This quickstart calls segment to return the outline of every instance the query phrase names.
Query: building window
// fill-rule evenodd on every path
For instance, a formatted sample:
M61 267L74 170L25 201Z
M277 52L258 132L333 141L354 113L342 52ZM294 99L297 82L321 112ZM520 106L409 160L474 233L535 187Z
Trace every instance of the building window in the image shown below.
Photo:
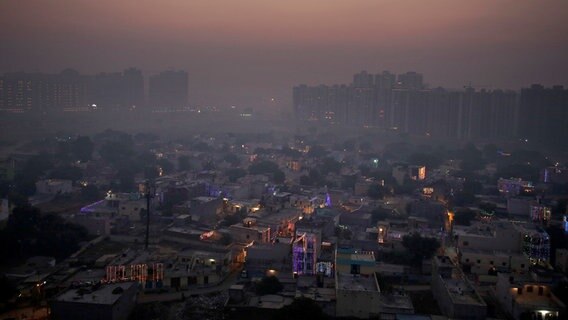
M533 292L533 286L529 285L528 287L527 285L527 292Z
M468 246L469 245L468 241L463 241L463 246Z
M544 291L544 286L543 288L542 286L538 288L538 295L541 296L542 296Z
M524 266L526 265L522 264L519 266L523 269L526 267Z
M495 263L492 261L490 261L490 265L493 265Z
M481 260L479 259L477 259L477 263L480 264L481 264Z
M469 262L469 258L467 258L466 257L465 262Z

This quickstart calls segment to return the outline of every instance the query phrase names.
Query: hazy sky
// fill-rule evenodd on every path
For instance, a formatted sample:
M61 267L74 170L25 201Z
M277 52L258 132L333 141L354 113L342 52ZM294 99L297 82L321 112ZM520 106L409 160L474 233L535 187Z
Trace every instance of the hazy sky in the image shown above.
M0 0L0 72L19 71L57 72L70 66L84 73L121 70L131 66L140 67L146 76L167 69L185 69L190 73L190 101L199 104L227 104L261 106L275 96L275 106L285 106L291 102L291 87L296 84L328 84L349 82L353 73L363 70L373 72L388 70L398 73L410 70L421 72L430 85L458 88L468 83L515 89L537 82L545 84L568 84L568 1L484 0L412 0L217 0Z

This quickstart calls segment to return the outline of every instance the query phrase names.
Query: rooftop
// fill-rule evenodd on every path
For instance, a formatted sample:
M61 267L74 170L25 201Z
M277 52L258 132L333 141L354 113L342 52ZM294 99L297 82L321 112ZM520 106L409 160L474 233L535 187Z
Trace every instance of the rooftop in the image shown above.
M266 295L262 296L255 296L250 298L249 302L249 306L258 308L271 309L280 309L283 307L292 303L293 299L288 297L284 297L279 295Z
M374 274L369 276L361 275L356 275L344 273L337 273L337 279L336 281L338 290L355 291L371 291L380 292L378 284Z
M129 289L133 286L137 286L138 282L125 282L123 283L117 283L105 285L98 288L93 287L89 288L80 288L67 290L56 298L55 300L59 302L69 302L91 304L95 304L112 305L121 297L121 293Z
M449 293L453 302L459 304L465 304L486 305L485 303L477 293L468 283L461 279L444 279L445 286Z

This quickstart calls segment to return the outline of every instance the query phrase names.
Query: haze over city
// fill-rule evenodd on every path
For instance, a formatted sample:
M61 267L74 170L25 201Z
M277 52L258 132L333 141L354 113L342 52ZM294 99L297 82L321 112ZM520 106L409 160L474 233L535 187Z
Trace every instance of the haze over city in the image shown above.
M351 320L355 319L422 320L567 320L568 316L568 0L225 0L0 0L0 320L268 320Z
M83 73L121 70L128 67L140 67L146 76L167 69L183 69L189 71L190 101L194 104L229 105L263 107L268 98L275 97L280 108L291 105L290 88L296 84L341 83L354 72L362 70L374 71L387 70L398 73L410 70L423 73L430 87L460 88L469 83L515 90L536 82L547 85L566 84L568 44L564 37L568 32L568 3L564 1L523 1L516 0L494 1L325 1L271 1L253 0L231 1L61 1L8 1L0 2L0 72L28 71L58 72L66 68L74 68Z

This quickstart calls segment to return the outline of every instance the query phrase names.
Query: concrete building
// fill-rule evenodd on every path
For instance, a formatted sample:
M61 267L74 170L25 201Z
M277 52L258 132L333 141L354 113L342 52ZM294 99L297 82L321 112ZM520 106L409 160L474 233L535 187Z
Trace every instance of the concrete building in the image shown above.
M36 183L36 193L39 194L50 194L48 195L64 194L73 192L72 181L70 180L50 179L45 180L41 180Z
M124 282L104 285L70 289L64 292L51 301L50 305L53 319L60 320L74 320L78 319L91 320L127 320L136 304L139 283L135 282Z
M376 277L374 273L365 275L336 272L336 317L346 317L369 318L380 314L379 302L381 295L380 289Z
M253 278L261 278L268 275L272 275L280 278L292 278L292 267L291 244L283 242L266 244L268 243L263 243L255 242L253 245L246 248L246 256L245 267L248 277Z
M83 213L79 212L81 213L76 214L69 218L71 222L82 226L86 228L89 234L94 235L109 235L111 232L111 218L107 216L87 213Z
M487 312L487 305L483 300L475 289L463 275L459 269L453 264L448 256L437 256L433 258L432 269L432 279L431 286L432 292L441 310L444 315L451 318L468 319L485 319Z
M502 195L509 196L516 196L525 190L529 190L533 188L532 182L523 180L519 178L508 178L510 179L499 178L497 185L499 191Z
M550 285L541 283L535 281L528 275L514 275L506 273L499 273L497 284L495 290L495 294L502 307L515 319L523 319L526 315L530 318L543 319L562 319L566 314L566 306L552 293Z
M483 251L492 251L518 253L522 253L526 254L532 263L539 261L548 261L550 254L550 240L548 235L545 230L531 223L524 223L501 220L497 220L489 223L478 223L464 229L454 228L454 232L458 238L458 251L466 248L470 248Z
M529 258L523 253L510 253L497 251L479 250L471 248L464 248L460 250L460 263L463 269L477 275L485 275L499 271L503 271L519 273L526 272L529 270L530 262Z
M80 213L98 216L104 216L113 218L119 216L127 217L131 221L141 221L142 217L142 212L146 210L146 199L139 193L114 193L108 192L106 198L81 208Z
M555 267L562 272L567 273L568 271L568 249L556 249L556 260Z
M386 294L382 293L375 274L376 268L376 262L373 252L361 252L351 249L336 249L336 271L335 275L336 291L336 317L353 317L366 319L372 317L378 317L382 315L405 314L414 314L414 309L412 303L409 297L400 293Z
M247 244L253 241L264 243L270 242L271 236L271 228L257 225L256 220L254 219L248 218L242 223L234 224L229 227L230 234L234 242L239 243L243 243Z

